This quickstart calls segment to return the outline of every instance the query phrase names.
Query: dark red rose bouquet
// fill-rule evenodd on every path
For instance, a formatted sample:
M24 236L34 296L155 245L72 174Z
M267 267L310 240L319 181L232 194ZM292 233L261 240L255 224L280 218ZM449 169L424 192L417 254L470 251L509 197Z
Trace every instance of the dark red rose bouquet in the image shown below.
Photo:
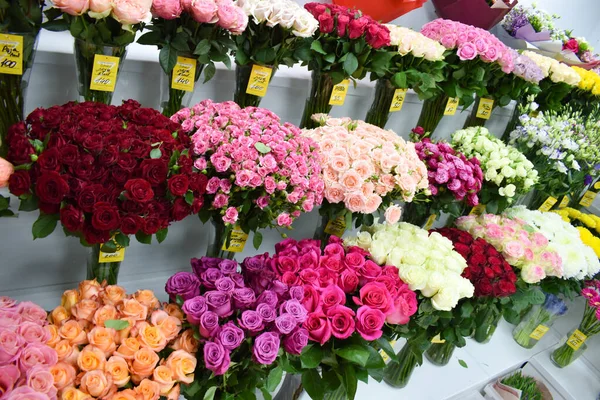
M439 233L453 242L454 248L467 262L467 267L463 272L462 276L470 280L475 289L473 298L462 300L450 319L440 319L441 337L446 343L434 343L427 352L428 359L437 364L444 364L448 362L453 351L456 346L461 347L465 345L464 336L472 335L476 341L483 343L491 338L502 315L503 307L502 299L515 294L517 287L517 276L513 269L493 245L481 238L474 238L470 233L454 228L441 228L434 231Z
M290 359L288 363L283 363L287 373L302 373L302 385L311 398L321 398L328 393L333 398L355 399L357 376L367 377L370 371L381 370L386 366L379 351L382 347L392 358L397 357L389 344L394 335L393 326L407 324L417 309L417 295L399 277L398 268L391 266L380 266L371 260L368 252L356 246L344 247L340 238L333 236L322 251L318 240L303 240L298 242L292 239L286 239L275 246L276 252L273 256L264 255L243 264L244 273L254 290L259 292L275 278L290 287L303 287L304 291L302 303L309 313L303 325L311 342L301 354L300 360ZM321 373L316 370L320 365Z
M192 213L197 213L202 206L202 196L205 192L207 179L203 174L193 172L193 160L188 156L189 136L179 133L181 126L151 108L143 108L136 101L128 100L119 107L90 102L66 104L45 109L36 109L22 122L11 127L8 137L9 150L8 155L16 170L9 180L9 191L21 199L20 210L27 211L40 210L40 215L32 229L34 239L46 237L53 232L59 219L66 234L79 237L82 244L88 246L103 246L102 251L115 253L119 247L126 247L129 243L128 235L134 235L141 243L150 243L153 234L160 243L165 239L170 222L180 220Z

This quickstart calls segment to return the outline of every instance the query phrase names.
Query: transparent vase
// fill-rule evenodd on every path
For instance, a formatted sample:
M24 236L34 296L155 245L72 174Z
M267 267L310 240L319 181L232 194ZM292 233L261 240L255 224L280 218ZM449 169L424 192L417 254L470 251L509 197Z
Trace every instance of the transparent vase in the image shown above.
M313 70L311 76L311 89L310 94L306 101L300 126L302 128L312 129L317 128L319 124L311 119L313 115L322 113L328 114L333 107L329 104L334 85L332 77L328 73L317 70Z
M588 338L592 335L580 326L579 329L572 329L561 341L562 344L555 350L551 353L551 360L557 367L562 368L566 367L576 360L587 350L588 346L584 340L581 344L581 340L573 340L574 335L576 337L580 336L577 332L583 333Z
M477 95L473 104L472 109L465 122L463 128L482 126L484 126L488 120L488 119L481 118L477 117L477 115L481 98ZM491 115L496 107L496 102L495 101L490 112Z
M384 370L384 381L389 385L398 388L402 388L407 385L416 367L422 363L422 350L409 339L403 347L397 354L398 361L391 360L386 366Z
M431 210L430 203L426 205L418 205L414 203L406 203L403 207L402 217L402 221L421 227L423 227L426 223L431 214Z
M483 308L479 311L476 317L476 327L473 335L473 339L479 343L484 344L489 342L495 331L501 318L502 314L495 309L496 308L491 306Z
M380 78L376 83L373 102L366 116L365 122L375 125L381 128L384 128L389 118L390 111L389 111L393 100L396 88L388 78Z
M443 93L432 98L424 100L422 108L417 125L423 127L424 131L433 134L443 117L449 97Z
M109 285L113 285L117 284L118 276L120 268L121 262L100 262L101 244L96 244L91 246L88 254L87 265L87 274L86 279L91 280L95 279L100 283L105 281Z
M567 307L563 300L552 294L546 294L546 298L544 304L540 305L533 305L518 325L513 329L513 339L521 346L528 349L533 348L552 326L557 318L563 315L567 312Z
M234 95L234 100L239 106L243 108L251 106L255 107L259 107L259 106L263 97L247 93L247 90L251 75L254 64L250 63L245 65L240 65L236 64L236 68L235 72L236 76L236 85ZM273 67L270 79L271 81L277 70Z
M442 343L433 343L425 353L426 358L433 364L437 366L444 366L448 364L451 358L456 347L455 345L449 342Z
M175 69L168 74L165 73L161 74L161 106L163 115L170 117L182 108L189 107L195 91L186 91L172 88L173 76ZM179 54L177 55L195 60L196 64L195 73L193 77L185 77L188 79L193 79L194 83L194 89L205 65L197 61L194 55L186 54Z
M75 57L80 101L92 101L107 104L111 104L114 91L109 91L93 90L90 88L94 66L94 62L96 55L100 55L116 57L120 60L117 69L117 77L114 83L115 88L124 62L127 50L127 46L114 46L103 44L98 44L80 39L75 39L74 44L74 53Z
M228 237L231 238L231 230L228 230L223 221L219 217L219 220L211 219L212 224L214 228L212 240L210 240L207 249L206 256L211 257L225 259L234 259L235 253L230 251L223 250L225 244L227 243Z

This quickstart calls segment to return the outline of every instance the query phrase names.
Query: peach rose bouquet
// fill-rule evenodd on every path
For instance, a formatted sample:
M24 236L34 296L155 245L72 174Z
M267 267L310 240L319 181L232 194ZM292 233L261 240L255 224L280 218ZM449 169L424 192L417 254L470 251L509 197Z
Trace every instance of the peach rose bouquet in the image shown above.
M322 125L314 130L304 130L303 135L315 141L319 145L323 178L325 183L325 198L320 209L323 220L315 235L315 239L321 239L322 243L327 243L327 235L341 236L355 219L357 227L361 225L372 225L374 220L373 213L385 210L385 220L393 224L400 219L400 208L391 203L395 200L409 202L413 201L416 195L428 190L427 166L420 160L413 143L406 142L395 133L361 121L354 121L348 118L331 118L324 114L316 114L312 118Z
M14 168L12 164L4 159L5 158L0 157L0 189L8 187L8 182L10 177L14 172ZM0 217L7 217L15 215L13 211L9 209L10 203L10 198L4 196L0 194Z
M197 360L194 355L198 348L198 343L191 330L182 328L183 313L177 304L161 304L151 290L140 290L129 296L123 287L112 285L102 285L94 280L80 282L78 289L64 292L60 305L51 312L48 318L51 323L47 328L49 332L49 344L56 352L55 365L50 367L56 389L63 399L93 399L98 398L111 400L138 399L179 399L180 383L188 384L193 382Z

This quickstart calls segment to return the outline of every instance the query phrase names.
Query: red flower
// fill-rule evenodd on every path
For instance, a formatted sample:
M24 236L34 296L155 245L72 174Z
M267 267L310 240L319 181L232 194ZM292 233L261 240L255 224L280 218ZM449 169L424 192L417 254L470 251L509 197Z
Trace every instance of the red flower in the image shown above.
M37 163L41 169L47 170L58 171L60 167L60 158L61 156L57 148L52 148L43 152L38 158Z
M179 221L191 214L191 208L183 198L179 198L174 201L172 212L171 210L172 220Z
M338 36L343 37L346 35L346 30L348 25L350 21L350 17L346 15L339 15L337 19L337 32Z
M333 31L334 25L334 19L330 13L325 12L325 13L320 14L317 18L318 22L319 22L320 32L323 33L330 33Z
M119 226L119 217L118 208L106 202L98 202L93 206L92 225L96 230L116 230Z
M152 185L158 185L162 183L166 180L168 171L168 167L166 163L159 159L145 159L140 165L142 176L145 179Z
M36 183L36 194L42 202L53 204L60 204L60 203L69 191L68 183L62 178L60 174L54 171L46 171L41 174Z
M389 29L382 25L378 23L373 23L368 26L366 36L366 40L373 48L378 49L382 47L390 44L390 34Z
M181 196L185 195L188 189L189 185L189 181L186 175L179 174L171 177L168 181L169 192L175 196Z
M154 234L160 230L161 228L161 224L159 219L154 217L148 217L144 219L144 224L142 228L143 233L150 235Z
M572 38L563 44L563 45L562 49L568 51L575 53L575 54L579 53L579 45L578 41L574 38Z
M348 37L351 39L357 39L363 35L369 22L370 22L368 18L363 16L356 19L351 20L349 24L348 33Z
M125 184L126 195L128 199L138 202L143 203L150 201L153 197L154 193L151 186L149 182L143 179L129 179Z
M138 216L134 214L129 214L121 219L121 233L128 235L136 234L140 229L144 221Z
M16 196L20 196L27 193L30 193L31 180L30 179L29 172L25 170L18 170L13 173L9 178L9 189L12 194Z
M62 224L65 229L69 231L74 233L79 231L82 229L84 222L84 213L79 209L71 205L68 205L60 210L60 219Z

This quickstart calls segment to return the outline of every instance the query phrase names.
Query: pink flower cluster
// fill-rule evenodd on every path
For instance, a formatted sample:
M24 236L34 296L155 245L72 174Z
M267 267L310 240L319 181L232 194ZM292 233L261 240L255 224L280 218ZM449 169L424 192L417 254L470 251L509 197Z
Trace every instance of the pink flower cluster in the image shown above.
M521 269L521 276L524 281L531 284L539 282L547 276L562 277L563 273L562 259L558 253L550 249L548 239L542 234L537 232L524 221L518 218L510 218L503 215L484 214L480 216L469 215L457 219L456 226L460 229L467 231L476 238L482 238L494 246L505 258L508 263L514 267Z
M332 235L327 246L322 251L318 240L303 240L298 242L292 239L286 239L275 246L276 252L268 261L263 269L254 269L254 279L260 281L267 280L274 276L289 286L302 286L304 290L302 303L309 313L304 324L310 339L322 345L333 337L346 340L356 332L365 340L372 341L381 337L384 323L397 325L406 324L417 309L417 295L399 278L398 269L392 266L379 266L369 258L369 253L358 247L344 248L340 239Z
M47 344L51 337L50 331L45 328L47 314L42 308L32 302L22 302L18 304L15 300L5 297L0 297L0 398L11 400L25 399L40 400L57 399L57 393L50 367L56 364L58 360L57 352Z
M304 136L317 142L320 149L322 172L325 183L325 198L331 204L344 202L345 207L352 212L369 214L378 210L384 200L401 198L405 201L411 201L417 192L428 187L427 169L416 153L414 144L405 141L391 130L385 130L362 121L353 121L348 118L334 118L315 115L317 119L321 118L322 126L312 130L304 130Z
M598 321L600 321L600 280L592 280L587 282L583 290L582 288L581 294L587 301L588 308L595 309L595 316Z
M429 182L429 186L432 196L442 195L445 191L449 191L453 195L456 200L461 201L466 197L468 206L475 206L479 204L478 194L482 187L483 173L480 167L480 163L478 159L474 157L469 160L461 153L456 151L448 144L444 142L434 143L427 137L420 142L415 143L415 148L420 159L427 164Z
M288 226L303 212L310 212L316 205L320 205L323 198L324 184L320 174L321 170L316 142L302 135L298 128L289 123L281 124L278 116L266 109L251 107L242 109L234 102L215 103L206 99L193 107L180 110L170 119L182 123L183 131L191 136L195 169L206 174L209 179L205 201L227 224L235 224L238 220L247 216L258 216L259 220L268 221L267 226L275 219L278 226Z
M205 23L216 24L234 34L239 34L245 30L248 23L248 18L245 12L232 0L154 0L152 3L152 13L154 17L170 20L180 17L183 12L188 13L197 23Z
M502 71L508 74L514 70L514 62L513 55L508 47L502 43L499 39L489 32L482 29L455 21L439 18L426 24L422 28L421 33L427 37L439 42L448 49L456 49L458 57L462 60L472 60L478 57L483 61L487 63L497 62L502 67Z

